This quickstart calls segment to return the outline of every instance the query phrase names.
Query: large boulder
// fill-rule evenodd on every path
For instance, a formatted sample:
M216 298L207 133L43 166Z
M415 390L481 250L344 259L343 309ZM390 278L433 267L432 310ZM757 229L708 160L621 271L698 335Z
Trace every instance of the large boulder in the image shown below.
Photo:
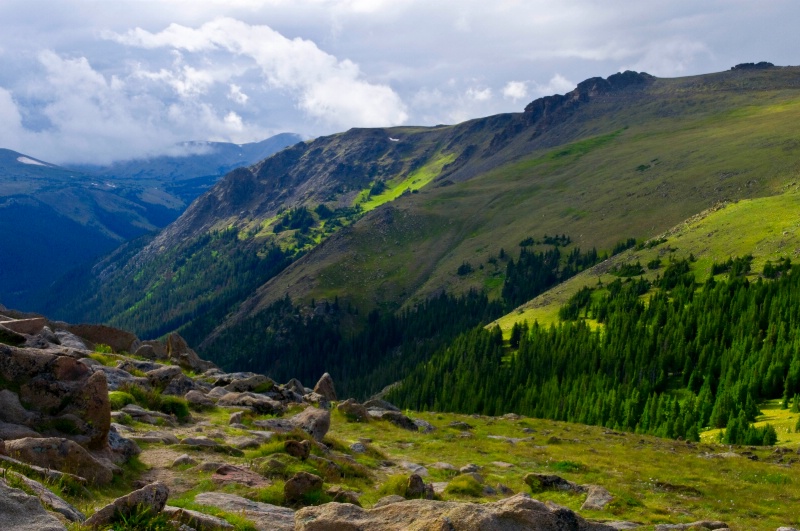
M35 495L46 508L53 512L57 513L70 522L82 522L86 519L85 515L76 508L55 494L42 484L23 475L13 471L5 471L6 476L10 475L17 481L24 485L27 490Z
M303 502L306 496L313 492L321 491L323 484L323 479L319 476L302 471L297 473L288 480L286 482L284 486L284 498L289 504Z
M191 349L183 338L178 333L173 333L168 336L166 350L169 359L178 364L182 368L200 373L204 372L209 369L218 368L215 364L211 362L203 360Z
M2 515L2 528L7 530L22 531L67 531L55 516L48 513L44 508L38 498L27 494L21 490L10 487L4 480L0 478L0 515Z
M510 498L496 502L484 504L415 500L392 503L368 510L349 504L332 503L300 509L296 514L295 531L355 531L365 529L387 531L453 530L466 529L473 531L556 531L560 530L581 531L613 531L613 527L603 524L588 522L572 511L563 507L542 503L524 494L519 494Z
M369 419L369 414L366 408L351 398L337 405L337 409L348 417L360 422L367 422Z
M110 408L106 376L101 372L94 372L90 367L74 357L63 355L63 351L56 349L42 350L18 348L0 345L0 380L13 383L14 388L19 390L19 400L37 415L35 428L46 433L65 434L91 449L102 449L106 447L108 431L110 427Z
M85 526L103 527L117 519L131 515L134 511L145 509L155 514L159 513L165 507L169 492L168 486L157 482L148 485L116 500L97 511L85 522Z
M5 442L6 452L10 457L44 468L49 468L78 475L98 485L104 485L110 483L113 478L113 470L101 461L96 459L83 447L71 440L51 437L52 438L25 438Z
M330 428L330 411L309 406L303 411L292 417L288 420L295 426L301 429L313 437L316 441L321 442L324 437Z
M111 347L114 352L135 352L141 344L138 338L132 333L118 329L103 325L93 324L68 325L66 330L81 338L86 342L90 343L92 347L103 344Z
M195 497L195 502L200 505L205 505L215 507L231 513L242 515L253 522L258 530L281 531L295 531L295 514L293 510L286 508L265 503L254 501L232 494L217 492L202 492Z
M244 407L260 414L271 414L282 413L284 409L281 403L266 396L250 392L228 392L217 400L217 405L221 407Z
M315 386L313 391L329 401L333 401L337 400L335 389L332 377L328 372L324 373Z
M36 414L25 409L22 405L17 394L7 388L0 390L0 421L15 424L26 424L31 421L35 420Z

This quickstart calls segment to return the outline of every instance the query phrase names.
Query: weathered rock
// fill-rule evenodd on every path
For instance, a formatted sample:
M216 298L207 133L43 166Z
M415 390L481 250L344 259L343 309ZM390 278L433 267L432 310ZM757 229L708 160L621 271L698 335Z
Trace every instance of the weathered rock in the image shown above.
M5 464L6 463L14 465L15 469L24 471L28 475L34 475L40 478L59 482L66 481L76 485L85 485L88 483L86 479L75 475L48 468L41 467L18 460L6 455L0 455L0 461Z
M800 531L800 530L797 529L793 527L781 527L776 530L777 531Z
M385 506L394 503L403 502L407 499L399 495L390 495L381 498L374 504L373 509Z
M388 402L384 400L380 399L371 399L362 404L368 409L376 409L392 411L400 411L400 409Z
M234 392L254 392L263 393L273 388L275 384L272 380L261 374L255 374L246 378L235 380L224 386L227 391Z
M410 499L414 499L423 497L425 493L425 484L422 478L417 474L413 474L409 476L407 481L405 493L405 497Z
M183 454L176 458L173 462L171 466L174 467L184 465L196 465L197 461L187 454Z
M172 521L179 522L188 526L197 531L216 531L233 530L235 527L223 519L197 511L166 505L161 513L167 514Z
M308 441L288 440L284 442L284 448L287 454L302 460L305 460L309 457L311 445Z
M329 373L325 372L314 387L313 391L322 396L329 401L336 401L337 399L333 380Z
M135 404L126 404L120 411L131 416L134 420L145 423L152 424L158 424L161 422L174 426L176 425L176 419L171 415L153 411L147 410Z
M103 325L91 324L68 325L66 330L90 343L92 347L102 344L110 346L114 352L135 352L141 344L139 340L134 334L121 330Z
M19 334L30 335L34 335L40 332L46 324L46 320L41 317L31 317L33 318L11 319L0 319L0 323L3 327Z
M412 419L413 422L422 433L431 433L436 429L433 425L426 421L421 419Z
M215 448L220 446L220 443L206 437L199 436L201 437L187 437L179 441L181 445L192 446L206 448Z
M399 465L411 472L420 476L425 477L429 475L428 470L423 466L416 463L411 462L407 461L401 461Z
M118 433L116 429L112 426L108 435L108 447L117 458L113 459L117 464L120 464L127 461L133 457L140 454L141 450L135 441L124 437Z
M201 409L214 407L215 403L212 399L208 398L205 394L197 390L189 390L184 396L189 406L195 409Z
M195 498L195 503L215 507L236 514L240 514L253 522L259 531L295 531L295 514L293 510L286 508L264 503L252 501L237 495L214 492L199 493Z
M330 428L330 411L308 406L305 410L290 418L289 420L294 426L299 428L312 436L316 441L321 442L324 437Z
M26 336L10 329L4 326L0 322L0 343L13 346L21 346L25 344L27 340Z
M493 503L475 504L426 500L414 500L392 503L368 510L362 509L353 505L332 503L300 509L296 515L296 531L353 531L363 529L387 531L407 531L468 529L472 531L552 531L566 529L573 531L610 531L612 527L602 524L588 522L569 509L545 505L523 494Z
M125 517L142 508L146 508L154 513L159 513L165 506L169 493L168 487L162 483L156 482L132 492L125 496L119 498L94 513L90 518L86 520L85 525L96 527L101 527L113 522L115 518Z
M284 488L284 498L289 503L293 503L302 502L307 495L315 491L320 491L323 485L323 479L317 475L304 472L299 472L286 481Z
M588 485L588 490L587 497L580 510L602 510L615 498L604 488L597 485Z
M690 523L682 524L659 524L654 527L654 531L680 531L692 529L704 529L709 530L728 529L728 525L724 522L718 521L703 520Z
M229 424L233 425L234 424L242 424L243 418L243 413L242 411L238 411L233 413L229 416Z
M366 453L367 449L367 448L363 443L359 442L355 442L350 445L349 448L352 452L360 454L365 453Z
M31 411L38 414L37 426L48 426L47 432L63 433L93 449L101 449L106 446L108 430L110 426L110 408L106 379L104 373L95 373L85 364L71 356L61 355L62 351L56 349L48 350L25 349L0 345L0 378L19 385L19 400L27 405ZM64 419L54 422L55 417ZM7 393L6 398L13 400Z
M31 496L21 490L9 487L4 480L0 478L0 514L2 518L3 529L18 531L67 531L57 518L46 511L37 497Z
M272 484L269 481L259 474L250 470L226 464L218 468L214 473L211 478L213 482L219 485L237 484L257 488L267 487Z
M396 411L384 410L368 409L369 414L372 418L376 418L386 420L399 427L411 431L418 431L419 429L412 419L401 413Z
M309 461L314 463L314 467L323 475L325 479L332 482L339 481L343 478L344 474L342 467L330 460L318 456L310 455L308 458Z
M99 364L92 364L93 372L102 372L105 376L107 381L108 389L112 391L120 390L124 385L137 385L146 389L150 388L149 381L144 377L139 377L135 376L121 368L104 366ZM89 359L83 363L89 363L94 362L94 360Z
M283 406L277 401L262 395L249 392L228 392L218 399L217 406L224 407L246 407L259 414L278 414L284 411Z
M284 387L296 393L301 396L307 393L306 392L305 388L299 380L293 378L286 383Z
M211 362L203 360L192 350L181 336L177 333L173 333L168 336L166 349L168 358L177 363L180 367L200 373L213 368L217 368L217 366Z
M229 439L228 441L230 445L241 450L248 449L256 448L260 447L263 443L263 439L259 437L251 436L238 436Z
M89 350L87 345L81 338L74 334L65 330L56 330L55 334L59 342L62 347L80 350Z
M198 387L194 380L182 374L169 381L169 382L163 390L162 392L164 395L179 396L183 396L192 391L196 390Z
M156 388L163 389L172 379L183 375L181 368L176 366L164 366L157 369L149 371L145 375L149 381L150 385Z
M586 492L589 488L564 479L557 475L553 475L534 473L530 473L525 476L523 480L531 489L533 493L548 490L556 490L580 493Z
M28 438L43 438L44 436L26 426L15 424L0 422L0 439L8 441L17 439Z
M360 507L359 495L352 491L346 490L339 485L335 485L325 490L327 494L332 497L332 501L338 503L349 503Z
M466 474L478 472L481 468L479 466L473 463L469 463L469 464L463 466L459 469L459 473L462 474Z
M24 438L6 442L6 449L9 456L40 467L50 468L75 474L99 485L110 483L113 478L113 471L103 463L96 459L81 446L73 441L60 438Z
M360 422L365 422L369 420L369 414L366 408L351 398L337 405L337 409L344 414L349 417Z
M86 519L85 515L76 508L62 499L40 483L14 471L6 471L4 474L12 476L25 485L28 490L33 492L39 499L42 504L51 511L58 513L71 522L82 522ZM0 514L3 514L1 509Z

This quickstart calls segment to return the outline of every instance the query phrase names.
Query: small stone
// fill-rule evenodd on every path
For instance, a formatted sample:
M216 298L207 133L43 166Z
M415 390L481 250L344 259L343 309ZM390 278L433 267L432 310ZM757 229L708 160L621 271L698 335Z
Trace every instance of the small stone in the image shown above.
M171 466L173 467L185 465L196 465L197 461L187 454L183 454L176 458L173 462Z
M232 413L229 418L229 423L230 425L237 424L242 424L243 418L243 413L242 411L239 411Z
M417 474L413 474L408 477L405 493L406 498L410 499L414 499L423 497L425 493L425 485L423 479Z
M307 494L317 490L321 490L323 483L323 479L316 475L305 472L298 472L284 484L284 496L287 502L292 503L302 502Z
M604 488L597 485L589 485L588 489L587 497L580 510L602 510L615 498Z
M352 452L360 454L366 453L367 449L365 445L361 442L352 443L349 447Z
M470 463L470 464L465 465L460 468L459 471L460 474L467 474L477 472L481 469L480 468L477 464Z
M310 453L310 443L307 441L288 440L284 442L284 448L286 453L301 460L305 460L309 457Z

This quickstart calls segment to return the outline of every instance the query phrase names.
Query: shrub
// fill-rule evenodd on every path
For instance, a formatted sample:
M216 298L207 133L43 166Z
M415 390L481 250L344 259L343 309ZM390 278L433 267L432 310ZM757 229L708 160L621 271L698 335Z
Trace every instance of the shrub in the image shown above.
M111 406L111 410L118 410L127 405L136 402L135 398L130 394L126 392L122 391L113 391L109 393L109 399Z
M396 474L388 477L385 483L379 488L379 492L382 496L397 495L405 497L405 494L408 482L408 477L402 474Z
M181 397L171 396L161 396L158 410L164 413L175 415L180 422L190 417L189 409L187 401Z

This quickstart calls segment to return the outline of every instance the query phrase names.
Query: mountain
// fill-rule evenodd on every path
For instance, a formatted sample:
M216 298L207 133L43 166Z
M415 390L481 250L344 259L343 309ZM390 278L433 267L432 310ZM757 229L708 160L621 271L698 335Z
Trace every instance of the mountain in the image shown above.
M381 371L361 391L391 382L436 349L448 322L447 304L461 304L467 314L461 326L481 325L550 286L550 280L538 282L516 265L541 259L535 254L522 255L523 244L563 235L563 257L578 250L570 275L590 265L621 242L651 238L717 203L775 195L794 179L797 150L795 127L799 112L800 67L743 68L712 74L668 80L633 72L586 80L569 93L531 101L524 112L487 117L452 126L357 129L291 147L251 167L233 171L191 205L184 214L149 243L126 247L51 293L60 301L48 310L65 319L107 321L149 337L180 329L205 355L224 365L283 372L304 363L301 378L339 360L336 370L357 380L367 369ZM398 336L396 325L421 327L427 321L420 312L439 316L425 337L426 348ZM372 327L386 331L385 339L360 336ZM485 292L486 299L464 299L472 289ZM550 275L555 282L569 276L562 267ZM512 275L529 288L506 287ZM357 363L336 354L357 352ZM314 333L303 321L317 317ZM350 334L363 339L360 346L345 338Z
M106 168L86 167L81 171L58 166L9 150L0 149L0 225L3 229L0 236L0 300L14 306L35 309L39 304L38 292L72 269L94 261L126 241L154 232L175 220L190 202L233 167L259 160L299 140L296 135L281 134L261 142L239 146L220 143L194 143L195 155L183 157L166 157L116 164Z

